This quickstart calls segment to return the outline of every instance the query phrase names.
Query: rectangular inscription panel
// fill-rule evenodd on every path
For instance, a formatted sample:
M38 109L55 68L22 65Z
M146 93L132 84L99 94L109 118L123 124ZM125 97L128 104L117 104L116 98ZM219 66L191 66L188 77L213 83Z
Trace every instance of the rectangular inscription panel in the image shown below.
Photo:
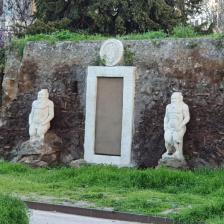
M96 111L96 115L95 138L95 154L107 155L116 156L121 156L121 145L122 123L123 99L123 78L117 78L97 77L97 92Z

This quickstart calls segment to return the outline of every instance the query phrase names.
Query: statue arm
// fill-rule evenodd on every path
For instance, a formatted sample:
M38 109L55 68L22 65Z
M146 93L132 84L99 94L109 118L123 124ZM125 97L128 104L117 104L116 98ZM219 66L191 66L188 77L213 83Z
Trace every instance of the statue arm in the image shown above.
M55 103L51 102L49 108L49 118L48 118L50 122L54 117L54 104Z
M168 107L167 105L164 119L164 130L166 130L168 126L168 111L167 113L168 109Z
M190 117L189 108L187 105L184 105L183 109L183 113L184 117L182 124L182 127L186 126L186 124L190 121Z
M31 125L32 121L32 110L31 113L29 115L29 125Z
M29 125L33 124L32 123L33 115L33 108L34 102L33 102L31 110L31 113L29 115Z
M46 120L41 124L44 125L50 122L54 117L54 106L53 102L50 102L48 106L49 110L48 112L48 116Z

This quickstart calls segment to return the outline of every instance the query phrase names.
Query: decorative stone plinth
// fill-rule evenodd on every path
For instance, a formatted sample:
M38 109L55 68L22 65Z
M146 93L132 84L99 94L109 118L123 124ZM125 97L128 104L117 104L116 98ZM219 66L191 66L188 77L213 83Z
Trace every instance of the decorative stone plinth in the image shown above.
M159 162L157 167L167 167L177 169L187 169L189 168L187 164L185 159L178 159L171 156L167 156L159 160Z
M56 134L52 133L47 133L45 137L45 138L44 142L36 140L37 141L31 141L29 140L17 146L17 147L14 151L12 157L13 157L12 161L27 164L33 167L45 167L58 164L60 160L60 155L62 143L62 141Z

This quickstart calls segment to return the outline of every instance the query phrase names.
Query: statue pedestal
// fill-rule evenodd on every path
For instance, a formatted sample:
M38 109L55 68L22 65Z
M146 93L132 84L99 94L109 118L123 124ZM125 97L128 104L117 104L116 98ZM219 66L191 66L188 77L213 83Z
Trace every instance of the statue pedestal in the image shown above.
M161 159L160 159L157 167L167 167L177 169L187 169L189 168L187 164L185 159L178 159L174 157L170 156L166 156Z
M14 152L14 157L12 161L15 162L23 163L29 165L33 167L45 167L58 164L60 160L60 156L62 141L56 134L52 133L47 133L45 137L45 138L44 142L36 140L37 141L31 141L29 140L20 144Z

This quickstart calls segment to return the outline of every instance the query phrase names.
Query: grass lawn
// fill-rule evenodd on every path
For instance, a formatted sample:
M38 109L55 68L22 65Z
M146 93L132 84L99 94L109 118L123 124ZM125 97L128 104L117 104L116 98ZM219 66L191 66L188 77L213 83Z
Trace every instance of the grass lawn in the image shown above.
M29 222L28 216L28 212L26 207L24 203L17 199L16 198L4 195L0 195L0 223L3 224L28 224Z
M28 35L22 38L18 39L17 38L13 39L9 47L9 49L13 50L17 50L21 58L23 56L23 52L25 47L28 42L47 42L51 44L54 44L58 42L65 41L79 42L82 41L100 41L105 40L109 38L117 38L121 40L156 40L158 41L164 39L168 39L191 38L207 38L219 40L219 41L224 40L224 33L218 34L212 34L206 35L198 34L190 27L185 27L179 26L174 29L173 33L169 35L162 31L153 31L140 34L132 34L120 36L113 37L109 36L104 36L100 34L89 34L77 33L71 32L67 30L54 32L49 34L42 34Z
M141 170L126 168L118 168L110 166L84 166L79 169L62 167L47 169L33 169L23 165L0 162L0 193L6 194L11 193L20 197L25 196L31 199L37 200L41 198L54 198L56 202L68 201L73 202L88 202L90 206L100 208L110 207L117 211L158 216L162 216L171 218L182 223L194 223L219 224L224 223L224 170L209 170L183 171L179 171L164 169L153 169Z

